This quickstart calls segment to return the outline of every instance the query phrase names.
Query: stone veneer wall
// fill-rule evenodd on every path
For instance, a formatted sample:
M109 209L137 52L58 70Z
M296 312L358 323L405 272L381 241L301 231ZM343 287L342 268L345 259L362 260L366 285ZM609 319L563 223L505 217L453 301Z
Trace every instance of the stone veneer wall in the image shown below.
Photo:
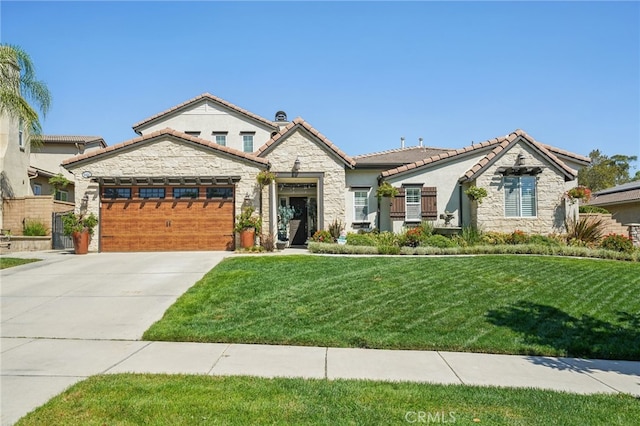
M265 156L271 163L271 171L290 173L295 159L299 157L301 166L300 172L323 172L323 193L318 196L323 198L324 215L323 220L324 229L336 219L345 222L345 165L333 154L322 148L313 136L299 129L284 140L278 142L276 146Z
M131 149L125 149L106 157L101 157L89 163L70 165L69 168L75 176L76 186L75 185L76 212L84 207L81 200L85 194L90 198L85 208L99 217L99 184L80 176L84 170L91 171L93 176L108 176L113 177L136 176L241 176L240 182L236 185L235 200L235 214L240 214L245 197L248 193L254 206L259 206L259 187L254 179L261 167L227 156L219 155L209 150L168 136L135 146ZM98 227L95 232L89 247L90 251L97 251L100 237Z
M634 246L639 247L640 247L640 223L633 223L625 225L628 227L629 237L633 242Z
M570 186L575 186L575 181L565 183L564 175L524 142L518 142L476 179L476 185L487 189L488 195L477 207L477 224L482 231L512 232L516 230L521 230L527 233L544 234L564 232L565 207L562 196ZM537 177L536 193L537 197L537 217L531 218L511 218L505 217L504 208L504 192L501 174L497 173L497 168L503 166L507 167L514 166L520 153L524 154L526 166L543 166L543 171Z

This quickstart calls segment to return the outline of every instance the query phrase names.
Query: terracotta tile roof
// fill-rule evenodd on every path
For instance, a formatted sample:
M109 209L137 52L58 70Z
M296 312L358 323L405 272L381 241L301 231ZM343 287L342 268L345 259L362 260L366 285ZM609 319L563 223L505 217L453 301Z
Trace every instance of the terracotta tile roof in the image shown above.
M571 152L546 144L537 142L548 150L556 154L574 159L575 160L587 164L591 164L591 158L587 157Z
M593 196L589 203L591 205L608 205L621 204L631 202L640 202L640 181L633 181L600 191L593 193Z
M418 159L428 158L448 151L448 149L429 147L412 146L412 147L399 148L385 151L359 155L352 158L356 161L356 166L398 166L415 162Z
M488 148L504 141L507 137L501 137L462 148L463 149L449 150L441 153L412 163L383 172L381 177L387 177L432 164L443 160L452 158L462 154L464 154Z
M562 171L568 176L573 177L577 176L577 172L568 166L548 149L544 146L535 140L522 130L518 129L508 135L492 139L456 150L452 150L409 164L386 171L381 174L383 178L406 172L420 167L424 167L446 159L480 150L492 148L490 152L481 159L459 179L462 181L471 180L480 174L513 143L519 138L521 138L526 141L545 156Z
M353 159L341 150L327 138L299 116L283 128L258 149L257 155L261 156L272 149L276 144L294 132L299 128L303 128L314 136L323 143L331 151L343 160L348 165L353 168L356 164L355 160Z
M218 151L246 160L264 165L268 165L268 160L258 157L251 153L247 153L228 147L219 145L214 142L192 136L186 134L166 127L165 129L156 131L149 134L126 141L119 144L110 146L73 157L62 162L63 166L90 159L117 151L130 146L148 141L163 136L173 136Z
M104 147L108 146L107 145L103 138L99 136L90 136L68 135L43 135L42 138L43 143L50 143L73 144L85 144L93 142L97 142Z
M134 124L133 129L137 134L139 128L157 119L186 107L202 100L209 100L239 113L252 119L260 122L276 129L279 128L277 124L260 116L233 104L225 100L208 93L205 93L198 96L150 117Z

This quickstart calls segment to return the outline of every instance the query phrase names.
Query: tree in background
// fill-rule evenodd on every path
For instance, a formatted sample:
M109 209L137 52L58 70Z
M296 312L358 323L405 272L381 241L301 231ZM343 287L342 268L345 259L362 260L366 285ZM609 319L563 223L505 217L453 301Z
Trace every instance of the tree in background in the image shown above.
M6 114L20 121L23 128L27 129L33 143L41 142L42 128L37 110L41 111L44 117L47 112L51 102L51 98L48 88L44 82L37 80L34 67L29 55L18 46L7 44L0 44L0 113Z
M590 165L580 170L578 174L578 181L580 185L583 185L595 192L634 180L640 180L640 172L637 172L633 178L630 175L630 165L637 160L637 156L629 156L617 154L609 157L596 149L588 153L591 160Z

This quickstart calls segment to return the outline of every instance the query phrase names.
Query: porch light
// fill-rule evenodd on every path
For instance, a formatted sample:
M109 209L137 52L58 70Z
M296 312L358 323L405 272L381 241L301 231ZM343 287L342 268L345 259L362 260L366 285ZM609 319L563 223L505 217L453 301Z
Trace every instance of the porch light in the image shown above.
M294 162L292 170L293 175L296 176L300 170L301 164L299 157L296 157L296 159Z
M251 197L249 193L246 193L245 197L244 198L243 207L245 207L246 208L251 206L252 205L252 201Z
M518 153L516 164L518 166L524 166L525 164L525 158L524 154L520 153L519 155Z

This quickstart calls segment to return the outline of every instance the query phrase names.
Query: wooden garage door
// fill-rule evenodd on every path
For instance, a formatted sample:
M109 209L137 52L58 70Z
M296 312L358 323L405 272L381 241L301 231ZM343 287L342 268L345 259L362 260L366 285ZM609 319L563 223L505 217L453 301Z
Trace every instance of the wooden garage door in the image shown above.
M207 191L206 187L197 188L198 198L174 198L174 187L163 188L166 198L139 199L139 187L107 188L107 195L114 198L106 198L103 188L100 224L101 228L101 250L105 252L152 251L233 250L234 205L233 188L230 187L223 191ZM232 197L206 197L213 194L230 193ZM158 189L154 188L156 194Z

